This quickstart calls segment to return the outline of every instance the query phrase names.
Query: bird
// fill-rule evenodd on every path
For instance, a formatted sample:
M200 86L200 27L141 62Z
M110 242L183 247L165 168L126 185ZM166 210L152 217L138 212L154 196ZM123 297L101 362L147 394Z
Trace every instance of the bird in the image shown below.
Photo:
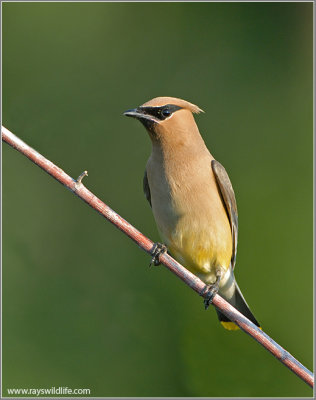
M144 194L151 207L163 243L156 243L153 252L154 265L159 265L159 255L167 250L179 262L196 275L207 285L207 295L204 301L206 309L217 292L221 296L257 326L261 327L250 310L237 284L234 273L237 251L238 225L238 214L234 191L226 170L210 153L200 133L193 114L204 112L199 107L185 100L173 97L156 97L136 108L125 111L123 115L137 119L141 122L148 132L152 145L152 152L147 162L143 182ZM232 331L240 328L222 313L216 309L219 320L224 328Z

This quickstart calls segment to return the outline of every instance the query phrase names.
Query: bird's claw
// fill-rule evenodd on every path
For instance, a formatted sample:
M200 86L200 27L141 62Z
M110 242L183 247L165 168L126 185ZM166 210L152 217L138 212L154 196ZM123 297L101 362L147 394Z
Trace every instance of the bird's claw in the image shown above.
M151 251L152 257L150 264L149 263L149 267L151 267L153 263L156 266L160 265L160 260L159 262L160 255L165 254L163 253L167 252L167 248L164 244L157 242L156 244L155 242Z
M214 285L206 285L201 294L204 298L204 305L206 311L210 305L211 304L214 297L217 294L218 290L219 289L217 284L212 284Z

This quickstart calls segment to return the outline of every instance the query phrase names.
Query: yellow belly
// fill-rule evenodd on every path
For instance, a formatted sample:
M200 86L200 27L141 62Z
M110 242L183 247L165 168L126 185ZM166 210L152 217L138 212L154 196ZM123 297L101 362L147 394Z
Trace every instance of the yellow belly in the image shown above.
M163 238L167 245L172 255L181 263L192 272L198 275L204 280L210 282L215 279L216 269L220 267L226 271L229 267L232 254L232 238L229 224L221 224L205 227L201 226L197 223L189 224L188 221L180 221L174 230L167 235L162 234ZM202 277L208 277L205 279Z

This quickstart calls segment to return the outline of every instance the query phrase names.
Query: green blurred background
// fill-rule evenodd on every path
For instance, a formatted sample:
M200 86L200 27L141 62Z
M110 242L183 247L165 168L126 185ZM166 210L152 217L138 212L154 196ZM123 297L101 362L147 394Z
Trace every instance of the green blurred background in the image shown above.
M312 3L3 3L3 124L75 178L86 168L89 172L84 185L156 242L159 238L151 212L142 192L142 180L145 163L150 153L150 142L143 127L136 121L123 117L122 112L157 96L173 96L189 100L206 111L195 118L211 153L228 169L236 193L240 226L236 276L246 298L264 330L312 370L313 320L313 181ZM24 157L4 143L3 157L3 396L8 388L48 388L52 387L91 388L91 396L267 396L313 396L310 388L246 334L226 331L219 325L214 309L204 311L202 299L163 267L148 269L149 257L119 231L71 193Z

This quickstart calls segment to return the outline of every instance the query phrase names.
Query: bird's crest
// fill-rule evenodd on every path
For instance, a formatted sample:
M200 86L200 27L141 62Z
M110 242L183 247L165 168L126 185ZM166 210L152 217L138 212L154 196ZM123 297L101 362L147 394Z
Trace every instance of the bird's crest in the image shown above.
M163 106L167 104L173 104L190 111L193 113L196 113L205 112L197 106L187 101L178 98L170 97L157 97L143 104L142 107L158 107Z

